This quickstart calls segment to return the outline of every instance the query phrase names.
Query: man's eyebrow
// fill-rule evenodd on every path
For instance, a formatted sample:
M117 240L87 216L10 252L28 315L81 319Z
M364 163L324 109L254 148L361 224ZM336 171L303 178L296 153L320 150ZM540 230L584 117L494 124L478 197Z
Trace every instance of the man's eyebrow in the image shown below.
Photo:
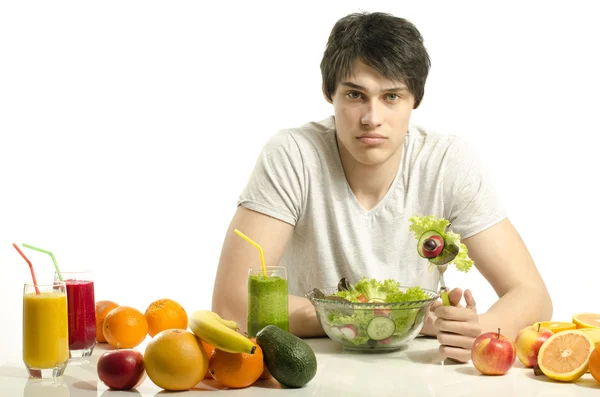
M360 85L347 81L345 81L340 83L340 85L343 85L348 87L351 88L364 91L369 91L367 88ZM382 90L382 91L387 92L399 92L408 91L407 87L403 85L395 87L394 87Z

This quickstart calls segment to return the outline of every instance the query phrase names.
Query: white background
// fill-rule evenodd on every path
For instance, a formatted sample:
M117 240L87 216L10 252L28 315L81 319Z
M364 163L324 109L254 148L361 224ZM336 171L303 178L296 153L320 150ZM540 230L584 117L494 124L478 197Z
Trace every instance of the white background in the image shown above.
M331 115L333 109L322 99L319 64L330 29L337 19L354 10L388 11L413 21L423 34L433 65L422 105L412 120L441 132L462 135L479 151L515 226L525 240L553 296L555 320L569 320L576 311L600 311L597 288L600 263L598 252L598 94L600 90L598 47L600 28L591 2L529 2L517 6L506 2L377 2L373 0L305 3L217 2L105 1L101 2L7 1L0 4L0 264L2 268L0 354L20 357L22 284L30 279L29 270L11 244L28 243L53 251L62 270L82 267L96 271L96 300L108 299L144 311L151 301L167 296L180 302L189 311L210 307L213 281L223 239L240 193L264 142L279 129L296 126ZM471 287L482 311L492 304L496 295L475 270L468 275L446 272L449 286ZM22 248L34 264L40 284L52 279L53 266L49 256Z

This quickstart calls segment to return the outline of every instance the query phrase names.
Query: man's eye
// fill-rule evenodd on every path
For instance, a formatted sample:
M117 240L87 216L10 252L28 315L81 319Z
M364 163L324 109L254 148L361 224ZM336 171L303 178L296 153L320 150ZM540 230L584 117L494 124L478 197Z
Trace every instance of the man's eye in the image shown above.
M360 92L352 91L348 93L347 96L352 99L357 99L361 98L362 94Z
M391 93L392 94L388 94L387 97L388 100L395 101L399 99L400 98L399 95Z

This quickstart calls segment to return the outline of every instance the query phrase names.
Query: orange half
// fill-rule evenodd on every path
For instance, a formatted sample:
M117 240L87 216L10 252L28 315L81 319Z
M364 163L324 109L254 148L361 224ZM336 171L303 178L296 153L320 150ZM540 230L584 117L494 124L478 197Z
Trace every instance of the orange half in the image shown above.
M550 330L554 333L556 333L568 330L572 330L576 329L576 324L570 322L552 321L545 321L541 322L537 322L533 324L537 329L538 323L542 328L546 328Z
M578 330L581 331L585 333L595 342L596 346L600 346L600 327L598 328L582 328Z
M554 380L566 382L574 381L579 378L587 371L588 367L589 358L595 347L594 341L584 332L577 330L567 330L550 336L542 345L538 354L538 364L543 373L549 378Z
M600 328L600 314L596 313L578 313L573 315L572 321L575 323L578 329L583 328Z

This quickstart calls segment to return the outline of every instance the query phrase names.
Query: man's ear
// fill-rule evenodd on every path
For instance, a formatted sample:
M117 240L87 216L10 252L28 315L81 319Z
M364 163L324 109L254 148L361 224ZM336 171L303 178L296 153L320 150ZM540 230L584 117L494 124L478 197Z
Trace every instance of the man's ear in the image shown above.
M327 93L326 92L325 85L323 82L322 87L322 92L325 99L325 100L331 104L332 104L332 99L328 97Z

